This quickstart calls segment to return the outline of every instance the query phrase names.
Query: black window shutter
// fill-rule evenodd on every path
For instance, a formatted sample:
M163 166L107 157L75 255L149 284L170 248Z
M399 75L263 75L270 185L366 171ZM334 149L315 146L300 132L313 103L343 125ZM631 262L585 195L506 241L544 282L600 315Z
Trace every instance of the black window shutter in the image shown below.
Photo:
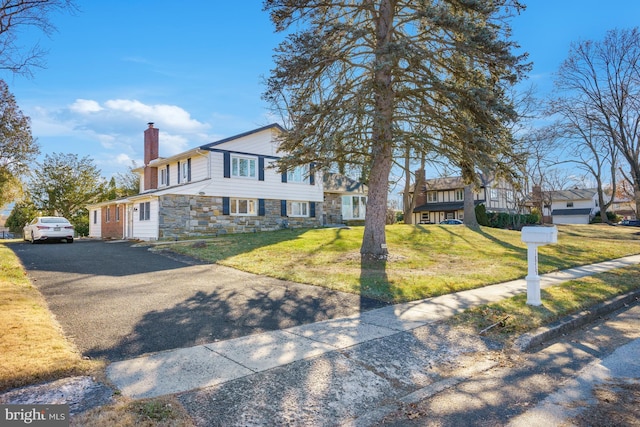
M265 216L265 200L263 199L259 199L258 202L258 215L261 216Z
M259 157L258 160L258 177L259 181L263 181L265 180L264 169L264 157Z
M309 179L310 185L315 185L315 164L316 163L312 162L309 167L309 174L310 172Z
M286 217L287 215L287 201L285 200L281 200L281 215L282 217Z
M316 203L314 202L310 202L310 217L316 217Z
M223 159L224 165L223 170L224 168L224 177L226 178L230 178L231 176L231 156L229 152L224 152L223 155Z
M283 183L287 183L287 173L285 170L283 173L282 171L281 178L281 182Z
M191 180L191 158L190 158L188 159L187 160L187 179L189 183Z
M222 198L223 206L223 215L229 215L230 213L230 198L228 197L224 197Z
M170 167L168 164L166 167L166 185L169 186L170 184Z

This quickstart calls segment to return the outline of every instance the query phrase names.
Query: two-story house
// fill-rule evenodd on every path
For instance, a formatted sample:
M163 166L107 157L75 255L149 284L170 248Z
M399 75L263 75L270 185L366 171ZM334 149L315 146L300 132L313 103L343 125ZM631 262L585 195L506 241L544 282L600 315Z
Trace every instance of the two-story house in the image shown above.
M464 219L464 183L462 177L445 177L425 180L425 184L417 195L416 207L413 212L414 216L414 223L429 224L436 224L447 219ZM514 193L512 186L505 181L482 176L482 184L479 190L473 192L475 205L484 204L488 212L513 212L515 206Z
M273 124L195 148L167 158L159 157L159 130L150 123L144 134L144 166L135 170L140 176L140 193L127 198L89 205L90 237L102 238L152 240L207 236L229 233L265 231L293 227L317 227L323 225L324 181L332 175L314 170L313 165L306 165L281 173L273 165L278 159L278 135L284 131L279 125ZM354 188L337 188L329 183L328 188L342 200L342 196L351 196Z
M543 214L546 220L551 219L552 224L589 224L594 215L599 212L598 197L597 189L582 189L574 188L574 189L554 191L542 191L543 209Z

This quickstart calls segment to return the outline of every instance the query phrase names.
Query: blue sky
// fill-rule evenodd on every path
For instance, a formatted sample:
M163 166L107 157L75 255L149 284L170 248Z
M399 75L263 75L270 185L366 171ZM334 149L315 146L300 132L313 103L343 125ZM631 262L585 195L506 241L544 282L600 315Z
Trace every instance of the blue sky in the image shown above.
M3 75L24 113L31 117L33 134L37 138L43 153L72 153L91 157L107 178L118 172L125 172L133 160L141 165L143 133L147 122L153 121L160 130L160 156L166 156L277 121L260 97L264 89L262 78L268 76L272 63L273 50L283 38L274 33L268 15L262 11L262 0L225 1L221 0L193 0L182 2L162 0L76 0L81 11L74 15L56 15L51 18L58 30L50 39L36 32L21 34L23 43L37 41L48 50L46 69L36 69L33 79ZM552 90L552 75L567 55L570 43L586 39L601 40L608 29L637 27L640 15L640 2L635 0L530 0L524 13L513 20L514 37L529 54L534 66L530 79L543 93Z

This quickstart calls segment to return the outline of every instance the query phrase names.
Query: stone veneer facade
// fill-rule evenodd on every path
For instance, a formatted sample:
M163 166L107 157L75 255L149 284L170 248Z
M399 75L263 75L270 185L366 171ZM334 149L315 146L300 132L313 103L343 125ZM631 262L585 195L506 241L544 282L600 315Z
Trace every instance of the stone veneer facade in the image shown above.
M325 193L324 198L324 208L325 220L324 218L326 224L343 224L342 213L342 197L340 194L330 193Z
M316 203L316 217L281 217L281 200L265 200L265 216L241 216L223 215L223 197L181 195L162 195L159 201L159 239L169 239L217 235L231 233L241 233L265 231L270 231L285 228L311 228L321 226L322 208L322 203Z

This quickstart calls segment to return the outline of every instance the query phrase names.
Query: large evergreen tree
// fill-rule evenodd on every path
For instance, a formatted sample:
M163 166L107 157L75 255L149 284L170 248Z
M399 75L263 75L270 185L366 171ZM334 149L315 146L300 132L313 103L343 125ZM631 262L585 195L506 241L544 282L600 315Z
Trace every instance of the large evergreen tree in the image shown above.
M517 81L523 69L520 57L513 56L506 16L523 8L516 0L472 1L450 0L435 1L395 0L265 0L265 10L269 11L277 31L295 29L276 50L275 67L268 81L265 97L286 119L287 131L282 138L281 151L286 154L281 161L281 169L312 161L319 167L358 165L369 186L368 202L361 253L363 260L381 260L387 257L385 225L389 176L396 150L411 146L415 153L438 152L444 155L465 151L470 182L483 158L494 158L495 147L487 136L500 126L500 119L512 117L513 111L500 88ZM465 126L457 133L470 138L445 138L453 131L452 126ZM465 123L452 123L457 111L463 111L468 118ZM459 58L464 58L467 66L460 66Z

